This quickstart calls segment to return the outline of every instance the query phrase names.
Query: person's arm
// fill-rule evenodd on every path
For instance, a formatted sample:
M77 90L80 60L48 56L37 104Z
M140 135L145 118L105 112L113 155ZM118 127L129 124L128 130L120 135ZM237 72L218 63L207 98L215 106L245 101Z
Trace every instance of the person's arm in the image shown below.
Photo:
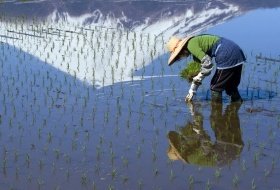
M189 41L187 47L189 52L193 55L194 59L198 59L201 63L201 68L200 72L197 76L193 78L195 82L199 83L203 82L202 81L205 77L206 76L210 75L211 71L213 67L212 61L210 56L209 56L205 53L212 45L212 41L211 41L208 39L212 37L204 37L203 39L200 37L195 37Z
M194 77L193 80L196 84L200 85L201 84L203 79L207 76L210 75L213 68L213 64L211 58L211 57L206 54L202 59L201 62L201 67L200 71L197 76Z
M194 77L190 88L188 92L188 94L185 99L185 101L192 101L193 98L196 93L198 88L201 84L203 79L210 74L213 68L213 65L211 59L212 58L207 55L205 55L202 60L200 72Z
M205 53L197 40L193 39L188 43L188 49L191 54L201 62L201 69L198 75L194 77L188 94L185 99L185 101L191 101L196 93L198 88L201 84L203 79L210 74L213 68L211 57L209 56Z

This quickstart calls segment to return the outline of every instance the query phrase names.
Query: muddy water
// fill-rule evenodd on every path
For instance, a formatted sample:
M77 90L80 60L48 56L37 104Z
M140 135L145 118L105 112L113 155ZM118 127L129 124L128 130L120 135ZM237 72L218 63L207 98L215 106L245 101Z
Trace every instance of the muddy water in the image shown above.
M176 76L185 63L185 60L171 68L166 65L167 55L163 54L146 67L135 72L135 77L144 73L143 79L120 83L98 89L56 69L33 55L6 43L1 43L0 120L1 165L0 182L0 189L184 189L188 188L199 189L275 189L279 188L279 136L280 132L279 87L279 51L267 45L258 51L249 46L250 42L230 34L226 29L232 27L230 21L220 33L240 43L247 55L247 62L244 66L240 90L244 103L230 104L228 98L224 95L223 104L213 104L209 99L209 81L211 77L207 78L201 87L193 104L186 104L183 99L190 84ZM274 42L278 39L272 31L279 28L271 28L266 35L267 39ZM211 29L218 32L223 25ZM238 18L240 23L244 19L248 17Z

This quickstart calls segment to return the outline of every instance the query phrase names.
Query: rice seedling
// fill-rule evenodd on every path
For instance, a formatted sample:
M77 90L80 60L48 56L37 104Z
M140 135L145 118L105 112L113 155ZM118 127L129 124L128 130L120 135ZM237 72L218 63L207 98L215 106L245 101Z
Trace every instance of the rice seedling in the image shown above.
M187 67L180 72L180 76L185 79L189 81L190 82L192 81L193 77L194 77L199 73L201 66L201 64L195 61L191 61L193 62L187 63Z
M56 166L55 162L52 162L51 171L52 169L52 174L55 174L57 169Z
M235 187L237 187L240 181L239 177L236 173L232 179L232 182Z
M258 159L259 161L260 152L255 152L253 160L255 165L257 165Z
M128 176L122 176L122 179L124 184L128 182L129 179Z
M270 175L271 171L265 168L264 171L264 176L267 177Z
M206 185L206 189L209 190L211 189L211 183L209 179L208 178Z
M95 190L97 189L96 184L93 180L92 187L92 189Z
M30 155L27 153L25 157L25 161L27 165L28 169L29 168L31 160L30 159Z
M116 168L112 169L111 174L110 174L112 178L113 181L117 176L118 174L116 169L114 169Z
M38 190L39 188L40 190L45 183L44 180L43 180L39 178L40 179L37 179Z
M251 182L251 189L254 190L258 187L257 186L255 182L255 181L254 177Z
M14 161L17 162L19 157L19 154L17 150L15 150L14 153Z
M137 153L137 158L140 158L142 153L141 147L142 146L138 145L136 155Z
M242 160L242 171L246 171L247 169L246 161L244 160Z
M128 167L128 163L129 163L128 159L123 156L121 157L123 165L123 166L127 168Z
M83 173L81 177L81 183L82 185L86 185L88 182L88 177L86 173Z
M115 189L113 185L109 184L108 189L109 190L114 190Z
M52 151L54 151L56 159L59 159L60 158L60 154L61 154L59 149L55 149Z
M176 176L175 175L172 169L170 170L170 176L169 176L169 180L172 181L175 179ZM190 182L190 181L189 181ZM190 183L191 184L191 183Z
M221 168L219 168L215 170L215 178L220 178L221 176Z
M143 188L143 184L144 185L142 180L140 180L142 179L138 180L138 189L141 190Z
M275 169L275 163L276 165L275 160L273 157L272 162L271 170Z
M44 165L43 160L41 158L39 161L39 166L40 170L42 170Z

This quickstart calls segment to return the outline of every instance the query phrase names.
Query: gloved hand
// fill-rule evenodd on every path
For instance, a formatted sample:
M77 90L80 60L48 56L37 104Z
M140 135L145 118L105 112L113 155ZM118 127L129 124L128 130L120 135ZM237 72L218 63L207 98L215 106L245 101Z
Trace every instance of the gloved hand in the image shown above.
M192 101L192 100L196 93L199 86L199 85L194 82L192 82L192 83L187 96L185 98L186 103L187 102Z
M192 101L186 101L187 104L189 108L191 115L194 116L195 114L194 106Z
M203 79L206 77L200 72L199 73L197 76L193 77L193 82L195 82L197 84L201 84Z

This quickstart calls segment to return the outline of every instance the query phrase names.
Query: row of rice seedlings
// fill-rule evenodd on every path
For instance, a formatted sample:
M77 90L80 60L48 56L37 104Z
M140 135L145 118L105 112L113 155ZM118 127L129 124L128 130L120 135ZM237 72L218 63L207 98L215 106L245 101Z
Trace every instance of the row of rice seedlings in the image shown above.
M232 181L232 182L234 186L238 186L240 178L238 175L234 175ZM31 161L30 158L29 154L27 154L26 157L26 163L29 165ZM54 149L54 152L57 158L59 158L59 149ZM265 169L264 172L264 176L269 176L270 172L270 170ZM170 179L174 179L174 174L173 170L170 170ZM159 171L158 169L154 169L154 172L156 176L158 175ZM190 184L193 184L194 182L193 177L190 177ZM115 170L112 170L112 176L115 176L116 172ZM103 138L105 137L100 137L100 143L103 144ZM256 185L254 181L252 181L252 187L255 187ZM209 187L211 183L211 181L208 181L207 184L208 184L207 187ZM219 171L218 170L216 176L220 176L222 174L218 174ZM42 165L42 161L39 161L39 165L41 166ZM78 133L76 132L74 132L74 136L78 135ZM114 161L114 153L110 154L113 155L112 157ZM255 156L257 162L258 159L258 158L259 157ZM88 180L81 180L85 182L82 183L84 183ZM52 135L50 134L48 134L48 137ZM84 151L87 148L83 148ZM153 156L153 160L155 157L156 156ZM155 153L154 155L156 155ZM112 177L114 178L116 177ZM83 176L82 177L83 179Z
M53 41L53 43L49 43L51 42L51 38L47 38L50 39L46 42L48 42L44 48L44 49L48 49L47 45L50 44L52 44L51 50L52 52L52 49L55 49L55 45ZM110 35L108 33L107 35L108 28L104 33L104 38L108 38L106 36ZM27 46L26 43L23 43L24 45L25 46L21 48L26 48L28 53L30 51ZM103 84L104 84L106 76L106 70L103 76L103 80L102 78ZM113 72L114 70L112 66L112 73L111 71L112 77L112 81L114 81L114 74ZM47 53L47 58L46 56L45 61L49 61L47 60L51 57L49 57L49 53ZM134 41L132 41L132 45L135 41L136 35L136 33L133 34L134 38ZM36 31L38 31L38 28L42 27L40 26L36 26ZM51 81L50 82L52 85L52 79L50 78L46 78ZM31 29L29 30L34 30L33 27L33 25L31 25ZM73 37L72 34L76 32L71 32L71 38ZM100 35L96 37L98 38L93 38L95 39L99 39ZM129 37L128 32L126 36L128 39ZM35 47L37 48L36 51L40 50L38 48L39 46ZM79 70L79 64L77 67L77 70ZM76 71L74 74L74 75L76 79ZM22 61L25 61L25 57L24 57ZM21 28L23 28L23 25L21 25ZM114 33L112 33L112 36L114 36ZM152 85L153 83L153 77L152 79ZM142 35L141 37L141 42L142 40ZM69 63L67 67L69 68ZM146 42L149 43L149 40ZM77 54L78 56L81 54ZM93 76L95 75L93 72ZM146 39L149 39L149 35L148 38ZM60 49L63 49L63 45L62 48ZM68 47L67 45L66 50ZM52 60L51 63L53 63ZM134 76L132 75L131 75L132 77ZM120 77L123 78L123 76ZM61 34L60 32L60 34L59 37ZM78 38L79 40L79 35ZM78 42L77 45L79 44ZM41 44L39 44L40 45L41 47ZM123 74L123 69L122 72ZM67 30L66 32L68 32ZM78 33L77 31L76 33ZM40 43L40 41L38 42ZM28 44L30 44L29 42ZM142 45L141 47L143 47ZM55 58L57 58L56 56ZM69 89L71 89L70 87ZM76 31L76 28L75 29ZM113 40L113 37L112 38ZM98 42L97 43L98 45ZM15 45L14 46L15 48ZM132 46L133 48L133 45ZM154 48L155 50L155 47ZM68 53L68 50L67 51Z
M5 75L8 79L5 84L1 82L1 86L8 90L4 93L3 104L7 106L7 100L11 99L16 101L12 103L15 111L14 117L17 118L18 114L17 114L21 108L17 107L18 101L24 108L26 103L31 101L33 105L25 110L28 112L26 119L32 119L31 127L37 127L38 123L42 122L42 126L38 126L38 140L45 139L47 144L51 145L57 137L52 131L47 132L46 127L50 125L48 118L55 109L60 108L56 106L62 95L64 108L64 111L67 110L67 97L74 96L74 105L70 105L68 109L72 110L72 114L76 113L75 109L75 105L82 105L81 108L88 111L90 104L86 103L91 101L88 91L83 98L79 97L78 93L72 93L71 89L76 88L73 86L73 81L69 81L69 79L63 80L59 80L58 78L49 76L48 72L44 73L26 69L22 69L16 64L15 68L9 67ZM41 158L37 161L30 157L32 154L27 153L25 156L25 162L28 168L32 165L38 163L39 170L44 170L45 163L45 159ZM30 84L30 90L26 95L25 93L26 98L20 100L15 100L22 95L20 94L13 93L15 88L23 89L26 84ZM127 129L130 129L130 118L132 115L132 107L131 105L135 100L133 93L131 93L132 97L129 97L128 108ZM105 101L105 106L107 103L107 111L105 111L100 107L94 109L101 109L104 113L104 127L109 121L110 110L108 108L111 103L108 98ZM62 154L60 147L56 147L52 150L56 160L59 160ZM48 115L42 120L38 115L44 107L48 109ZM39 100L38 97L41 97L39 89L34 87L38 85L43 87L43 97L44 101ZM73 139L78 138L79 132L72 129L70 129L73 133ZM72 143L72 149L73 151L77 150L77 141L73 140ZM111 153L111 161L113 164L116 156L113 150ZM120 111L123 110L121 102L117 102L116 105ZM81 115L79 126L83 127L83 122L85 119ZM66 163L69 163L72 159L70 155L66 155ZM87 146L86 145L81 148L82 153L87 153ZM56 164L53 164L53 170L55 171L57 167ZM64 131L66 135L68 129L65 125ZM103 143L102 137L100 137L100 145L104 144ZM156 160L156 153L154 153L153 160ZM67 177L72 174L67 170ZM100 149L97 150L97 155L100 155ZM45 153L49 152L49 149L44 149ZM9 50L5 49L4 53L7 54ZM19 61L22 56L19 52ZM56 91L52 91L57 87L59 87ZM4 117L9 115L7 111ZM113 169L112 175L113 177L115 173ZM24 61L18 64L24 64ZM13 77L15 76L19 76L15 79ZM137 154L141 154L139 150ZM81 181L85 182L88 180L83 180ZM155 117L153 113L152 118ZM12 127L14 124L10 123ZM98 102L96 98L95 102ZM62 94L67 94L67 96Z
M43 23L39 22L28 23L15 21L15 22L2 21L2 33L11 38L4 38L5 42L16 46L24 51L33 55L63 71L95 85L106 85L123 80L133 80L133 72L154 59L155 55L163 51L158 46L164 42L158 43L157 38L149 35L133 32L101 28L94 26L82 27L67 25L61 26L61 23L57 25L47 22ZM21 40L17 40L18 36L21 36ZM21 32L16 31L20 28ZM63 27L64 30L58 29Z

